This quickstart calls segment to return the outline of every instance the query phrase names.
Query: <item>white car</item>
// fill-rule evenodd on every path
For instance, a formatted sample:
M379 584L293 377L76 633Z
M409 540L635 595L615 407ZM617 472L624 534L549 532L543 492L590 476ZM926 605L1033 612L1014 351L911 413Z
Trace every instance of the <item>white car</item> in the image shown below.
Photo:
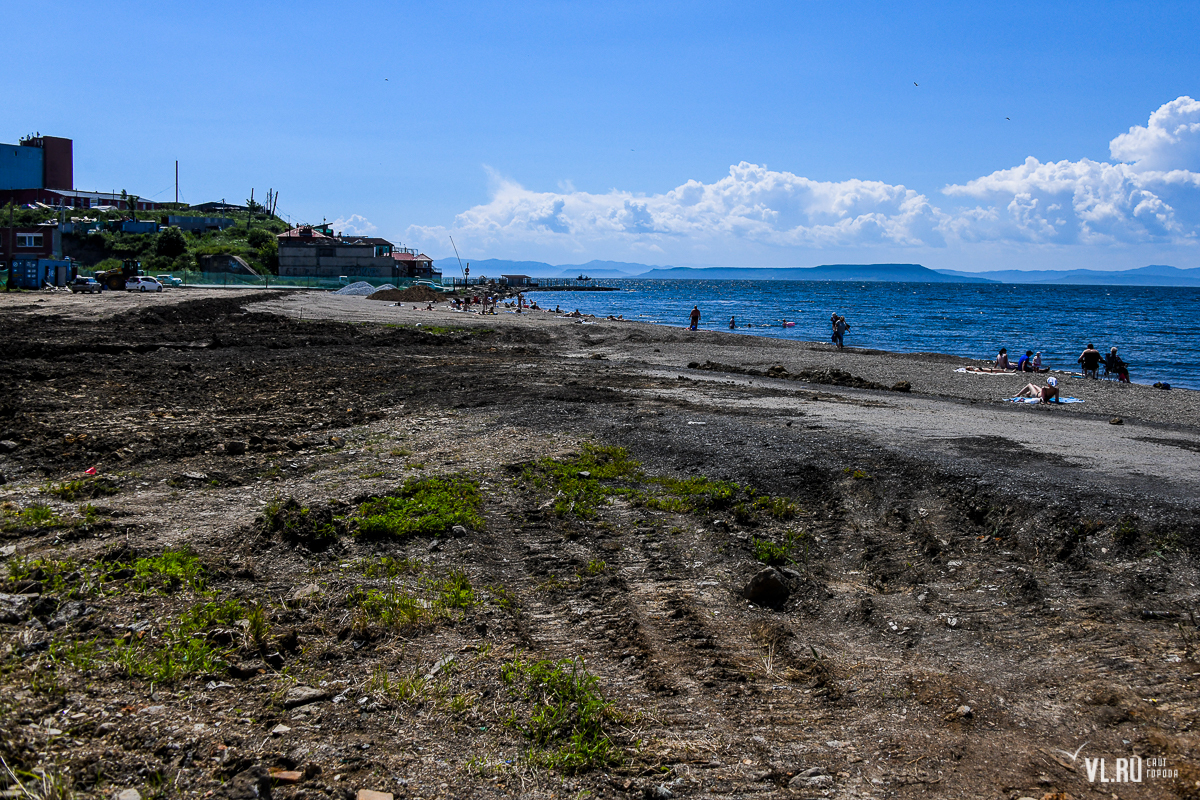
M127 291L138 291L145 292L150 291L157 292L161 292L163 288L161 283L153 277L147 276L137 276L127 279L125 287Z
M182 279L168 274L156 276L156 279L164 286L178 287L183 285Z

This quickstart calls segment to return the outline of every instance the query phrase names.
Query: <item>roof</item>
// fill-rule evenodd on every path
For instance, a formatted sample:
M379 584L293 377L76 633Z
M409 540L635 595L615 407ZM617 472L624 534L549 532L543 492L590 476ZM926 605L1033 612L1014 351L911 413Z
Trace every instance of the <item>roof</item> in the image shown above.
M306 240L313 239L325 239L333 241L333 237L327 236L311 227L305 226L301 226L277 235L277 239L302 239Z
M429 257L423 254L419 255L415 255L411 253L393 251L392 256L395 260L406 261L433 261Z
M342 241L355 244L372 245L383 245L392 246L391 242L385 239L377 237L349 237L343 236Z

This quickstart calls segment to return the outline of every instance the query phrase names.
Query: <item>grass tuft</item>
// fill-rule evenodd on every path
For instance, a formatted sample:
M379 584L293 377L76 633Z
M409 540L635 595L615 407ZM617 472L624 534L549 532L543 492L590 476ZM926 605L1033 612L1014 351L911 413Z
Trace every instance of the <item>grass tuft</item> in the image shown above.
M403 539L412 536L441 535L457 524L470 529L481 529L485 524L480 512L482 501L478 482L461 476L435 477L409 480L390 495L368 501L360 507L358 529L361 535L372 537L390 537Z

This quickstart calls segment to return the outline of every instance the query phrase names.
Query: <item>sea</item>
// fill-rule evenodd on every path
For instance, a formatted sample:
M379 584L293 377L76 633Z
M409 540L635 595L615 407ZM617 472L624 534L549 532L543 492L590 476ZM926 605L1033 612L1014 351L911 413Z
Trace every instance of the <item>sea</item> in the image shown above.
M824 281L602 279L597 284L616 287L616 291L535 292L527 296L541 306L602 316L614 315L655 324L686 327L692 306L698 305L702 313L701 329L727 331L731 316L737 320L734 334L806 341L830 341L830 314L844 315L850 327L844 342L849 346L900 352L933 352L990 360L1005 346L1014 362L1025 350L1041 351L1044 364L1056 369L1078 369L1077 358L1090 342L1106 354L1112 345L1130 366L1131 379L1138 384L1169 383L1172 388L1200 389L1200 288L948 283L900 283Z

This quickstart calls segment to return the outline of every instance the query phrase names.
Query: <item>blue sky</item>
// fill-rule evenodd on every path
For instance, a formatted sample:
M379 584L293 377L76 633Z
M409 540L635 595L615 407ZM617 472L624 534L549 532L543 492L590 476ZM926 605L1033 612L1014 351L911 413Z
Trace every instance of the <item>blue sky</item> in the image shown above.
M35 131L74 138L76 187L173 198L173 160L180 159L181 196L192 203L280 191L279 209L297 221L335 220L342 229L385 236L442 258L452 235L465 256L580 263L594 258L680 265L777 265L901 261L955 269L1082 267L1120 269L1155 263L1200 267L1200 102L1197 3L864 3L795 1L784 3L111 3L13 4L0 38L4 98L0 142Z

